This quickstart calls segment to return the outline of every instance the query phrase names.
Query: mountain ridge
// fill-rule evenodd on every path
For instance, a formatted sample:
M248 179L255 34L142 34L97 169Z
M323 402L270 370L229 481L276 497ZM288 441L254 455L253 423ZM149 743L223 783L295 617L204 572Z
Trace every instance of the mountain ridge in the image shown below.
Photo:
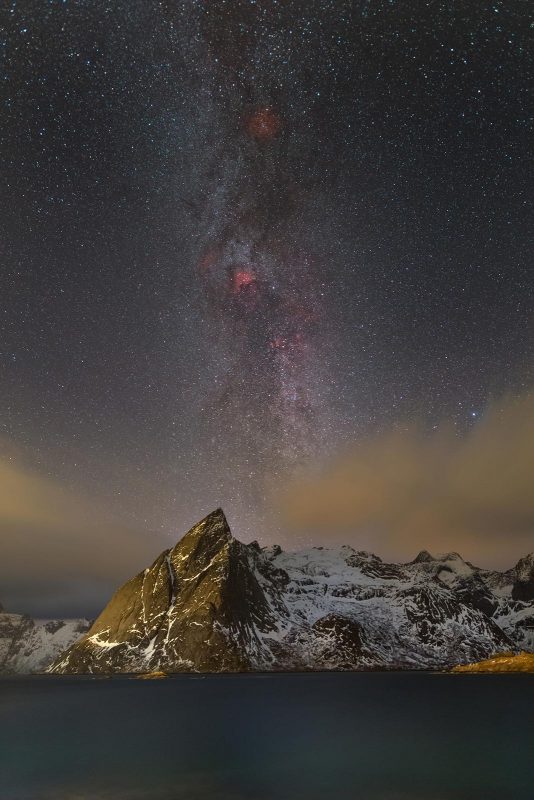
M245 545L233 537L222 509L217 509L194 526L176 545L160 554L153 564L121 586L88 631L50 666L49 672L144 672L152 670L214 672L333 669L437 669L486 658L502 650L534 650L534 603L529 595L534 582L534 558L530 553L505 573L477 568L453 552L434 557L426 550L405 564L387 564L377 556L345 545L339 548L314 547L287 554L277 545L261 548L256 541Z
M67 648L79 639L81 635L89 630L91 623L85 619L35 619L26 614L9 613L0 606L0 673L26 673L43 671Z

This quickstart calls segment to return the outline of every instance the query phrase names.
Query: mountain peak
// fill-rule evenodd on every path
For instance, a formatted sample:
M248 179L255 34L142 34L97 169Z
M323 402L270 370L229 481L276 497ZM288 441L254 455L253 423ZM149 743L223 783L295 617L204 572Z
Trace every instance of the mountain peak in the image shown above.
M120 587L96 620L87 635L67 651L60 660L51 667L51 671L98 672L114 671L127 672L163 668L178 671L235 671L250 668L250 656L246 646L253 649L259 647L258 633L273 628L269 604L250 565L248 548L233 537L223 511L219 507L191 528L174 547L161 553L154 563Z
M222 508L216 508L188 531L176 544L171 551L171 555L178 551L184 555L198 557L204 552L213 555L233 539L231 530Z
M447 561L465 561L459 553L455 551L450 552L442 553L436 555L435 560L444 562Z
M460 554L454 551L432 555L428 550L421 550L413 561L408 563L414 564L419 563L442 562L458 561L459 562L466 563Z
M186 533L168 553L167 559L173 592L176 582L186 581L192 587L196 585L198 576L204 576L209 572L213 575L218 574L221 579L227 574L229 560L238 543L234 538L222 509L219 508L209 514Z
M421 563L430 562L435 560L433 556L426 550L421 550L411 563Z
M527 554L524 557L520 558L516 565L516 568L519 568L523 566L530 567L534 566L534 552Z
M190 529L174 546L169 552L169 561L173 568L174 577L181 575L185 577L189 572L200 573L207 569L214 561L219 554L224 558L224 548L228 549L229 545L234 539L222 508L217 508Z

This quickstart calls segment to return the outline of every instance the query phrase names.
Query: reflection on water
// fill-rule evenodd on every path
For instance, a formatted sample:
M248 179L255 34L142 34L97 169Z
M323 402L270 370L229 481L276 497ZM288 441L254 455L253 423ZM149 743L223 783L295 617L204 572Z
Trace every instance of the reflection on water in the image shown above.
M0 800L287 800L534 800L534 676L457 676L377 673L361 674L177 677L162 681L52 677L0 680Z

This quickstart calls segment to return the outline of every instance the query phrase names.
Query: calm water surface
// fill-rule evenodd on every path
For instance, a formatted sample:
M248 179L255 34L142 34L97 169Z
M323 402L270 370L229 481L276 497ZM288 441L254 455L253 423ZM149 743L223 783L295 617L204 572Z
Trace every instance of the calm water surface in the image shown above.
M378 673L360 674L180 677L160 681L43 677L0 680L0 800L323 800L534 800L534 676L458 676Z

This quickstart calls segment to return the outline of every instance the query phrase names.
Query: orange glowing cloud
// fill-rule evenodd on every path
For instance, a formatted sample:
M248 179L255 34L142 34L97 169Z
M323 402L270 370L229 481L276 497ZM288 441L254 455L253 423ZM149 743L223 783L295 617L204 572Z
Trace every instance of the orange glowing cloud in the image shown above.
M425 436L416 427L389 432L362 442L332 464L322 475L297 481L284 490L282 505L286 522L295 532L304 531L321 543L331 541L351 543L400 560L411 558L422 548L435 552L459 551L463 556L484 565L506 566L534 548L534 492L531 484L534 471L534 392L519 398L506 398L492 404L468 434L460 437L454 428L446 425L431 436Z
M134 529L113 517L98 505L94 499L83 496L50 479L41 476L0 457L0 591L0 600L6 608L43 615L70 613L85 614L88 609L98 607L102 601L120 582L141 569L158 549L167 546L166 541L140 530Z

